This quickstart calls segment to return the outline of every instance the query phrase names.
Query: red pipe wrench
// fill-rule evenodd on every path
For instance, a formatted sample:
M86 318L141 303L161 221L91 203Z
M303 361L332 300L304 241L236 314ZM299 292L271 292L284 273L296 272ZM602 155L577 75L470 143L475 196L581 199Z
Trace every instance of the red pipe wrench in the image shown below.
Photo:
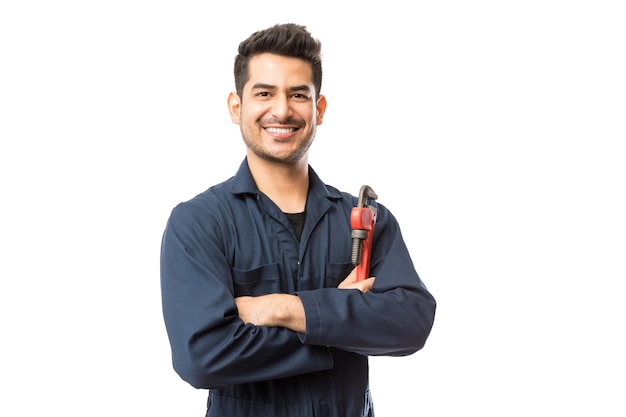
M377 213L376 208L369 204L369 200L375 200L378 198L375 192L368 185L363 185L360 190L357 207L353 208L351 213L352 241L352 263L357 269L357 282L368 278L369 272L372 242Z

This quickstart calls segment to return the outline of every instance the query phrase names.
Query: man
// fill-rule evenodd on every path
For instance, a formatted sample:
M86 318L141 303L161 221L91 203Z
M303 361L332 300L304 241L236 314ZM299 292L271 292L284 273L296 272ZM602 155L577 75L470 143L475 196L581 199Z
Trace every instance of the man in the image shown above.
M417 275L395 218L383 205L375 202L377 212L369 278L357 281L351 260L352 247L350 214L358 199L323 183L308 163L308 151L326 109L326 99L320 93L322 79L321 46L302 25L282 24L255 33L240 44L234 70L236 90L227 97L231 120L239 126L248 152L235 176L173 209L162 240L161 275L163 311L176 372L193 387L209 389L207 417L294 417L299 416L354 417L375 416L368 384L368 355L409 356L423 347L433 325L436 302Z

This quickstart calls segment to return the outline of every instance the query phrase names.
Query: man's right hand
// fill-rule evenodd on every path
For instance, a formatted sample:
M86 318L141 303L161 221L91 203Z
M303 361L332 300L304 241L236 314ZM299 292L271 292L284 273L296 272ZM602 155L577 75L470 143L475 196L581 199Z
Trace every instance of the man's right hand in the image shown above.
M370 277L366 279L361 281L357 281L356 267L350 273L338 286L339 289L357 289L364 293L372 290L375 281L375 277Z

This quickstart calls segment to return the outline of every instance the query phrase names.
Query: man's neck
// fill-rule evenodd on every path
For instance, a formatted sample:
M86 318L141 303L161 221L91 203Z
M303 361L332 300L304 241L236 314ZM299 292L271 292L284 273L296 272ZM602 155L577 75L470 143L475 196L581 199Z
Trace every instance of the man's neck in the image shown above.
M296 213L303 212L305 208L308 191L309 182L308 169L308 161L306 156L296 163L279 163L267 161L254 156L248 155L248 164L252 175L260 191L267 195L284 213Z

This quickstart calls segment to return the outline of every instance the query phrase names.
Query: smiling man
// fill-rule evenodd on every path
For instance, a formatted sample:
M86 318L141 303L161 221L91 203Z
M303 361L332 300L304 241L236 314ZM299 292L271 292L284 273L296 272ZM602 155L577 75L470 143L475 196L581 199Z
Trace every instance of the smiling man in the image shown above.
M297 58L286 57L269 53L262 53L249 59L249 79L242 91L230 94L228 102L232 120L241 126L242 136L249 150L248 157L256 157L274 162L295 163L306 159L306 154L314 139L317 125L321 124L326 106L325 96L318 95L312 80L312 68L307 62Z
M235 91L228 96L228 107L232 121L239 125L248 152L235 176L174 207L162 239L161 280L163 310L175 371L192 386L209 390L206 417L370 417L375 415L369 387L368 355L409 356L424 346L432 328L437 304L416 272L396 219L384 205L374 202L377 212L369 278L357 281L353 265L350 214L358 199L322 182L308 162L308 152L326 110L326 98L320 94L322 81L321 45L302 25L281 24L254 33L240 44L235 63Z

